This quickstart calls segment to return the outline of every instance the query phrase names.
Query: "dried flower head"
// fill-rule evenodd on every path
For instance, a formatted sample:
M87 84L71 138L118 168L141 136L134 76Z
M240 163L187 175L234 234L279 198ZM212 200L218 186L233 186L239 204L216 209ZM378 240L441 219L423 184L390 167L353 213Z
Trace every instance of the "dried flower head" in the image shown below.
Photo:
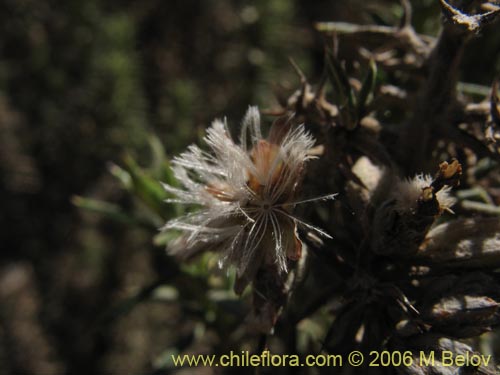
M397 177L389 179L391 185L387 195L376 211L374 228L372 236L372 241L373 250L378 254L388 254L411 255L418 251L418 245L424 240L425 236L437 217L445 211L450 211L456 200L450 194L451 188L458 185L462 172L462 167L456 159L450 163L446 162L441 163L435 176L420 174L411 179L404 180Z
M418 174L413 179L399 180L393 194L396 204L395 209L399 212L403 212L409 210L413 211L417 209L418 202L425 190L431 186L434 179L429 175ZM435 194L441 210L450 210L451 206L453 206L456 201L456 199L450 195L452 187L450 186L445 186Z
M226 123L219 120L213 122L204 139L213 152L208 153L191 144L188 151L173 159L173 169L176 177L183 187L179 189L165 184L164 189L178 197L168 201L202 205L204 209L167 222L165 230L176 229L185 232L181 238L169 246L170 253L186 258L206 250L216 250L222 252L221 265L227 263L235 265L237 270L236 292L242 292L245 286L253 280L258 270L264 265L277 265L278 272L286 272L290 261L299 260L303 246L297 235L297 224L328 237L325 232L300 220L291 212L294 205L311 201L332 198L334 194L297 202L298 189L304 174L305 162L313 157L311 153L315 140L307 133L302 125L294 127L285 119L277 120L273 125L266 140L262 136L259 111L256 107L250 107L243 120L239 146L231 137Z

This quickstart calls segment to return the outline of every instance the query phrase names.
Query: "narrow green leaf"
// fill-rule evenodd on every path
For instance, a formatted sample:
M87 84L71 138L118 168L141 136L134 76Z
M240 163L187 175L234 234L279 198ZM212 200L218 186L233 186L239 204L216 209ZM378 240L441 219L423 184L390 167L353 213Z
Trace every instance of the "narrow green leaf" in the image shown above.
M159 180L166 182L170 184L172 177L172 173L165 151L164 147L162 143L158 137L154 134L150 134L148 140L151 152L152 158L152 164L151 168L153 176Z
M117 165L113 163L109 163L109 170L112 175L120 181L123 187L127 190L131 190L132 188L132 179L129 173L124 169Z
M372 99L376 83L377 73L377 67L375 62L372 58L369 63L369 68L367 73L364 79L358 98L358 118L360 119L366 115L366 107Z
M348 103L351 107L354 103L354 100L351 87L346 73L344 69L331 50L327 50L327 65L329 74L336 93L339 95L339 99L343 102L342 104Z
M331 50L327 50L327 55L326 60L327 70L335 92L338 98L338 102L341 116L343 121L343 125L348 129L354 128L357 122L355 109L356 101L353 91L350 85L348 77L344 69Z
M157 180L145 173L145 171L140 168L131 156L127 155L125 158L125 169L130 174L132 182L132 190L148 207L161 216L165 218L166 214L165 208L168 206L163 202L167 198L167 194Z
M73 196L71 200L74 205L80 208L100 214L106 217L119 222L130 224L138 224L138 220L124 212L120 206L104 201L95 199L78 196Z
M143 302L151 298L158 288L160 288L165 285L165 280L160 279L144 287L137 292L133 295L121 301L112 307L107 311L103 315L100 320L102 325L106 325L120 317L125 315L129 313L134 307Z

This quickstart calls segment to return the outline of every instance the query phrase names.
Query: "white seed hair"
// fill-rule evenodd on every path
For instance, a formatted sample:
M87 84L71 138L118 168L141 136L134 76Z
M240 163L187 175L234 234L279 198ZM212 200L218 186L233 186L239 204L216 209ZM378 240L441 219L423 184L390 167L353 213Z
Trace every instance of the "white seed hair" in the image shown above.
M402 180L398 179L398 180L393 191L393 197L396 201L395 210L402 212L412 210L416 208L418 199L421 195L424 188L431 186L433 179L431 175L417 174L414 178ZM436 193L436 197L442 210L448 210L455 204L456 199L450 195L451 190L451 186L445 186Z
M230 134L226 121L215 120L207 130L204 140L211 150L211 154L194 145L172 161L174 174L181 185L180 189L163 183L165 190L176 197L166 201L200 205L200 210L169 221L162 230L179 230L184 232L182 246L169 246L169 253L181 256L185 253L208 246L222 253L221 263L230 263L235 265L240 275L246 272L255 258L264 255L258 254L260 245L267 233L272 233L273 249L266 250L278 265L281 271L287 272L287 259L285 245L283 244L285 233L282 223L288 221L324 236L329 237L327 233L293 216L285 207L317 200L332 199L336 194L298 201L283 202L283 196L295 191L302 175L304 163L311 158L310 151L316 141L305 129L303 125L293 127L279 142L276 149L277 153L267 170L257 167L251 157L251 150L261 151L256 145L263 139L260 122L260 115L257 107L249 107L241 125L240 144L236 144ZM259 195L248 186L249 175L253 176L263 188ZM217 189L215 195L209 188Z

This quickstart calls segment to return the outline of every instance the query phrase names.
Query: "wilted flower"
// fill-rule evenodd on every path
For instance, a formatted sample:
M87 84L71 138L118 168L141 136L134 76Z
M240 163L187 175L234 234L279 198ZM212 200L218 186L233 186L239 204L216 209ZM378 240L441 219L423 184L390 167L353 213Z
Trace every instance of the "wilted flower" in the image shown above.
M451 163L445 162L441 163L438 171L434 177L427 175L420 174L411 179L404 180L397 177L390 179L390 187L384 201L377 209L375 215L375 224L372 239L373 250L378 254L395 254L404 255L413 254L418 250L418 246L422 241L437 217L445 211L451 211L451 206L455 203L455 199L450 194L451 188L458 185L462 170L462 166L454 159Z
M409 210L416 211L417 209L418 203L422 196L423 192L431 186L434 179L431 175L418 174L412 179L398 181L393 194L396 204L395 209L399 212L403 212ZM451 206L453 206L456 201L456 199L450 195L452 187L450 186L446 186L435 193L439 208L440 211L449 211Z
M258 270L264 265L276 265L279 273L287 272L289 261L296 261L301 257L302 244L297 235L297 224L328 237L325 232L300 220L291 212L294 205L311 201L332 198L334 194L297 202L298 190L304 174L305 162L313 157L311 151L315 141L302 125L294 127L284 118L274 123L266 140L262 136L259 113L257 107L250 107L243 121L239 146L231 137L226 123L218 120L213 122L204 139L213 151L209 154L193 144L185 153L173 159L173 170L178 181L184 186L180 189L165 184L164 189L178 197L168 201L203 205L201 210L170 221L165 225L164 230L177 229L186 233L169 247L170 253L186 258L206 250L222 251L221 265L228 262L236 266L237 276L236 291L241 293L246 285L253 280Z

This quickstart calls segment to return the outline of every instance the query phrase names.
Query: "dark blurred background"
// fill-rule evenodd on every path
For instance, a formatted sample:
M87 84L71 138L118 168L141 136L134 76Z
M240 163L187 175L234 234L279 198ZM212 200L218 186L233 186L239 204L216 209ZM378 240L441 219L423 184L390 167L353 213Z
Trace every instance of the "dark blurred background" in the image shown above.
M359 0L259 0L252 2L234 0L134 1L77 0L61 1L39 0L0 0L0 374L137 374L160 372L165 348L177 346L197 328L183 318L175 304L145 301L110 317L112 307L151 284L162 271L155 266L155 254L164 250L151 242L154 231L113 221L79 209L71 201L77 195L109 201L124 207L132 205L131 199L109 172L110 162L120 165L127 154L143 165L150 163L149 143L152 133L160 139L170 157L200 137L205 126L215 117L226 116L235 126L250 103L264 108L276 107L275 91L297 89L299 81L287 59L291 56L313 82L317 82L322 72L324 39L313 29L313 22L334 20L361 23L397 24L402 11L397 1ZM439 23L438 1L425 0L414 3L414 24L418 31L437 35ZM495 64L484 64L484 53L469 53L463 65L463 80L490 85ZM472 42L471 49L492 51L487 56L498 59L500 37Z

